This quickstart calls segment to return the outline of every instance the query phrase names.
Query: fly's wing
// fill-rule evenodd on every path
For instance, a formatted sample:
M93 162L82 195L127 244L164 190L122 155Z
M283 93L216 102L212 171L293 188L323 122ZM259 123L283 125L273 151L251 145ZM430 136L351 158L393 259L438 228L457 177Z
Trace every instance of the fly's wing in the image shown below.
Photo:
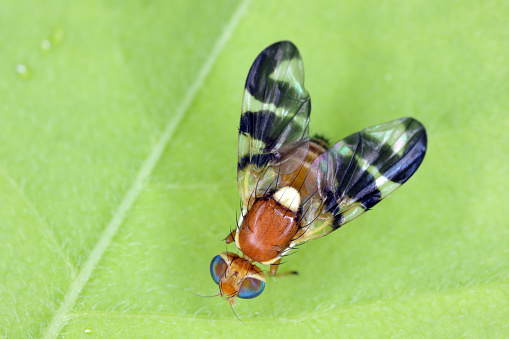
M246 81L239 130L238 167L238 185L245 212L249 207L249 202L272 187L277 187L280 175L293 173L302 163L307 153L309 138L308 128L310 109L310 97L304 87L304 74L302 61L298 50L291 42L283 41L269 46L258 55L250 70Z
M404 118L367 128L362 131L351 135L337 143L313 162L305 183L306 189L310 194L303 207L303 227L294 244L324 236L359 216L371 208L398 188L410 178L420 165L424 158L427 146L427 138L425 129L421 123L411 118Z

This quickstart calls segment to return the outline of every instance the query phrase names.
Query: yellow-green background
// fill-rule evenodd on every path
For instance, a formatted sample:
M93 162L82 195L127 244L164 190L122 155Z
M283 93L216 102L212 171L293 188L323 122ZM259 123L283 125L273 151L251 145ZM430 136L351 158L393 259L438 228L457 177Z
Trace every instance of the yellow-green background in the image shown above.
M353 1L141 1L25 1L0 3L0 337L15 338L41 337L55 317L67 321L58 337L153 338L184 337L336 337L509 337L509 6L507 1ZM238 300L235 310L244 323L237 321L227 302L217 298L200 298L193 294L212 295L218 290L207 271L211 258L225 249L221 240L234 224L239 202L236 184L237 131L244 81L254 57L268 45L282 39L292 40L300 49L306 72L306 86L312 97L311 133L323 133L335 141L362 128L404 116L418 118L428 129L428 153L419 171L404 187L370 212L330 236L304 245L280 270L299 270L300 276L268 280L265 292L254 300ZM146 182L68 313L56 313L94 248L98 247L106 229L168 124L177 126ZM200 78L199 72L209 62L212 67L180 120L175 112ZM220 48L216 59L211 51Z

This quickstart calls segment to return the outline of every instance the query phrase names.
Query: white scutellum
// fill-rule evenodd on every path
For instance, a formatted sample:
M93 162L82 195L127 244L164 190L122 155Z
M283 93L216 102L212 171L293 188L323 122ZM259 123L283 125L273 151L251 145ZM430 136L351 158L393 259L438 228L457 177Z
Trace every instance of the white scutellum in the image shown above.
M300 195L296 189L290 186L286 186L278 190L274 193L273 198L281 204L296 213L297 213L299 209L301 200Z

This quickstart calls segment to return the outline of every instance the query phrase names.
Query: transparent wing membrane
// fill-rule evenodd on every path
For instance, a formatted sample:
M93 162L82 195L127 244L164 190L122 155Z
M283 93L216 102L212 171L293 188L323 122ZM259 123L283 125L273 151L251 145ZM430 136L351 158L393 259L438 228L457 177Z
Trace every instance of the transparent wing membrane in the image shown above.
M258 55L251 68L246 81L239 129L238 178L239 190L246 210L249 198L257 194L258 190L263 191L278 184L278 176L292 173L300 167L307 153L308 130L310 109L310 97L304 87L304 74L302 61L298 50L291 42L283 41L274 44L268 47Z
M422 124L413 118L403 118L367 128L362 131L351 135L340 141L315 160L311 166L310 171L305 183L309 196L302 207L304 214L302 221L304 227L297 242L305 241L326 235L367 211L398 188L410 178L422 162L426 151L427 143L426 133Z

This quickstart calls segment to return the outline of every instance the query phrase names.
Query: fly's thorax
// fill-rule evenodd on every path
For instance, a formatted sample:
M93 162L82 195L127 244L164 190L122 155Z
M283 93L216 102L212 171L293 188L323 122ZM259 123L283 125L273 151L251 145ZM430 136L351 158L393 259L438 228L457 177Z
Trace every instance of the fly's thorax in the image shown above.
M238 229L236 236L236 245L244 254L244 255L252 260L268 265L278 260L280 256L288 247L299 228L299 223L298 219L300 202L300 195L296 189L289 187L283 187L269 196L258 198L243 218L242 223Z
M300 221L298 216L300 212L300 205L303 197L309 194L304 183L312 164L317 157L327 151L328 146L325 141L309 140L292 145L297 156L286 159L277 171L279 179L277 186L281 187L270 195L255 198L245 204L249 210L243 210L240 217L234 239L236 245L248 258L266 265L276 262L282 254L286 253L292 240L299 228ZM312 187L314 193L316 188Z

